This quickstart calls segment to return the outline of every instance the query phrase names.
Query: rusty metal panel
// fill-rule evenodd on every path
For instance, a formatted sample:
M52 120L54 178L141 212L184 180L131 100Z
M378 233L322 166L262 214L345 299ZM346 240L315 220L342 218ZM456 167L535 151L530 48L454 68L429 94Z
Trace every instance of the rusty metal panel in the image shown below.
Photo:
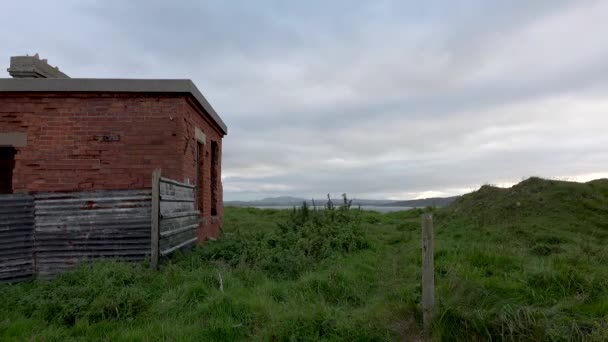
M34 201L32 196L25 194L0 195L0 282L14 282L29 279L34 276L33 242L34 220Z
M166 256L179 249L191 246L197 241L197 232L200 222L200 214L197 210L195 197L196 191L196 187L192 185L179 182L161 177L160 182L160 254Z
M81 262L94 259L115 257L131 261L142 261L146 259L150 249L151 203L151 190L109 190L103 191L64 193L43 193L35 194L35 238L36 268L38 276L43 278L52 276L58 272L71 268Z

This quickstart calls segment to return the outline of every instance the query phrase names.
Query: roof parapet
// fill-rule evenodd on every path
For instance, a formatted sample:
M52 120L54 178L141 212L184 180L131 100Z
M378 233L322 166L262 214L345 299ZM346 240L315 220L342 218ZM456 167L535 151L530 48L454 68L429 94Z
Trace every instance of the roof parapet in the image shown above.
M10 66L7 70L13 78L70 78L69 76L59 70L59 68L49 65L46 59L40 59L38 53L33 56L12 56L10 59Z
M160 93L179 94L191 96L195 100L196 104L206 112L224 135L227 134L227 127L218 114L192 81L188 79L93 79L77 78L59 79L5 78L7 79L0 78L0 93L73 93Z

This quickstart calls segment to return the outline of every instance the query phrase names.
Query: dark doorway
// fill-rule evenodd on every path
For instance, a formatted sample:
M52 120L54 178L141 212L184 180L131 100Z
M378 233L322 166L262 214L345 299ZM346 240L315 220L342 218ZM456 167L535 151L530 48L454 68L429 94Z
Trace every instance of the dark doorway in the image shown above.
M218 192L218 156L219 152L218 145L216 141L211 141L211 181L210 179L211 187L211 216L217 216Z
M12 193L12 185L13 171L15 164L15 158L16 150L12 147L0 147L0 194L8 194Z
M201 216L204 214L203 209L204 188L203 187L204 183L203 178L204 180L203 170L204 170L203 166L204 154L205 148L204 150L204 145L197 141L196 160L196 182L197 190L196 192L198 207Z

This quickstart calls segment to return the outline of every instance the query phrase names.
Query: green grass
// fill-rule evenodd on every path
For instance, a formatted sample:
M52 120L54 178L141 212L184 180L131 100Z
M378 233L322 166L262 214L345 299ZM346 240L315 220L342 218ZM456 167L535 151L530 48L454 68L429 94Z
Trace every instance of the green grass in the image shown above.
M88 264L52 280L0 286L0 340L38 340L42 341L95 340L143 341L154 340L249 340L276 341L291 340L384 341L421 339L420 276L420 210L385 214L335 209L330 212L271 210L226 208L223 237L164 261L158 272L151 272L143 265L111 261ZM452 341L499 340L608 341L608 179L583 184L530 178L508 190L487 186L460 199L448 208L435 210L435 254L437 311L432 333L433 340ZM220 274L224 287L220 291Z

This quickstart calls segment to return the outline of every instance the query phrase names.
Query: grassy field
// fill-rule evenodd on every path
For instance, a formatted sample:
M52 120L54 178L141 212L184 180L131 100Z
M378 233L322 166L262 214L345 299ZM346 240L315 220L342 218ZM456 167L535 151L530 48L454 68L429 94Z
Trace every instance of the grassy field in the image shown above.
M325 211L301 210L297 212L227 207L223 237L165 261L158 272L150 272L146 266L116 262L100 262L81 267L54 280L0 286L0 340L33 340L50 341L83 340L166 341L193 340L209 341L260 340L264 341L303 340L384 341L421 339L420 276L420 210L384 214L341 209ZM432 339L445 341L506 340L572 340L607 341L608 335L608 179L582 184L531 178L509 189L486 186L460 199L448 208L434 210L437 313L432 330Z

